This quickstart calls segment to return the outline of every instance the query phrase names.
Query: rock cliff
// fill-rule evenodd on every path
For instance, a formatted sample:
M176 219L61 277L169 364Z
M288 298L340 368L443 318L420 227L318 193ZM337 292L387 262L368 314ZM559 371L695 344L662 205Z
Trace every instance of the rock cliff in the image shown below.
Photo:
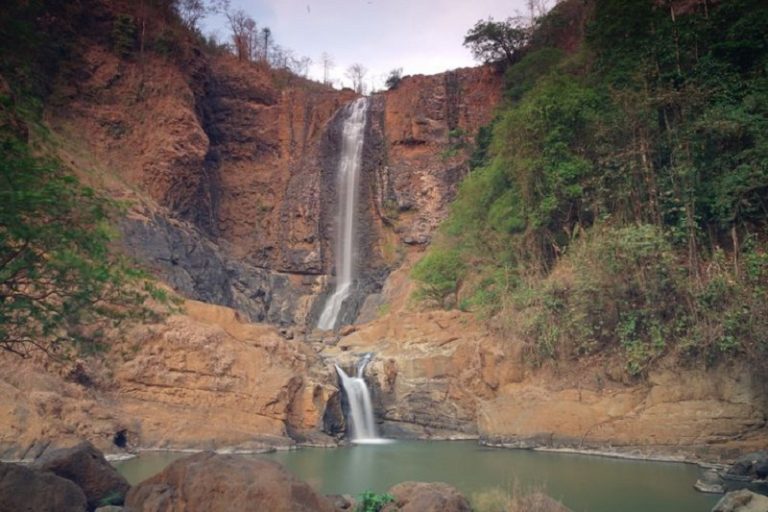
M68 148L64 155L78 168L98 168L85 177L108 186L112 194L134 201L134 211L122 225L126 248L187 297L235 307L252 320L288 324L312 323L333 268L333 226L336 197L335 186L341 133L338 109L356 96L349 90L338 91L226 55L206 55L193 48L180 63L149 53L138 63L119 58L102 44L85 43L76 71L61 78L56 100L48 108L47 121ZM389 271L397 262L398 244L427 244L465 172L470 143L479 127L490 120L501 93L501 77L490 68L469 68L432 76L407 77L393 90L374 95L367 131L359 217L362 293L345 318L350 323L366 294L377 291ZM216 261L201 273L202 261Z

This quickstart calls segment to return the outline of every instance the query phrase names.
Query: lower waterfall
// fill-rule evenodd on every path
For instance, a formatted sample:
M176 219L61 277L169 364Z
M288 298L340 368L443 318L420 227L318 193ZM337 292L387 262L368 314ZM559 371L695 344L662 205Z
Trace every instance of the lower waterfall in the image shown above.
M372 358L370 353L363 356L357 365L355 377L350 377L338 365L334 365L341 380L343 389L348 399L349 407L349 415L347 419L351 428L349 430L350 440L355 443L366 444L389 443L389 439L379 438L374 417L371 395L363 376L365 368Z

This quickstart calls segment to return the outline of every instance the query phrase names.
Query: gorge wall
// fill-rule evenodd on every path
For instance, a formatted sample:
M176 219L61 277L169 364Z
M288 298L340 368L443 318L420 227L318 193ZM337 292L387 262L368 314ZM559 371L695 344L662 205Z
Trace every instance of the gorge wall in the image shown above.
M280 75L260 65L243 63L228 55L209 56L194 49L179 66L158 55L148 55L141 64L120 59L101 44L86 45L75 73L67 76L47 114L49 123L64 141L80 140L66 152L78 168L100 167L99 180L107 180L112 195L132 201L131 214L121 223L125 248L185 296L237 308L253 321L304 325L313 322L333 266L333 217L340 128L336 114L341 106L357 97L351 90L337 91L291 75ZM400 244L427 244L467 168L468 147L480 126L489 122L501 95L501 77L490 68L470 68L432 76L407 77L393 90L374 95L367 130L359 216L361 276L360 295L344 320L349 324L368 293L378 291L387 273L397 265Z

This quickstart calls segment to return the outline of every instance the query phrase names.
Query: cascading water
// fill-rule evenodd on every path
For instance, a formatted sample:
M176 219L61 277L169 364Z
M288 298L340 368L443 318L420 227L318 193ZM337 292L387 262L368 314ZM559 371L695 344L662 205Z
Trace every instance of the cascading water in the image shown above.
M326 302L317 325L318 329L329 330L334 328L343 304L350 294L355 276L354 255L356 242L355 231L355 220L357 208L358 185L361 163L368 104L368 98L360 98L345 107L346 118L343 125L341 155L338 170L338 208L336 246L336 268L337 272L335 290Z
M349 406L350 437L352 442L363 444L377 444L390 442L386 439L379 438L374 418L372 403L369 390L363 376L365 368L371 359L371 354L366 354L358 363L355 377L350 377L337 365L335 366L348 400Z

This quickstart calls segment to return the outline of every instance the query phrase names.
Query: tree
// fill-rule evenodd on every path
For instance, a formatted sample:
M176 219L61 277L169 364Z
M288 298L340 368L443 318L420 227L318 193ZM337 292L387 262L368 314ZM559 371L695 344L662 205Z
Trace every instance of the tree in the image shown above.
M323 83L326 85L331 85L332 81L330 75L331 70L334 68L335 64L334 60L332 56L326 52L323 52L321 56L321 65L323 69Z
M403 68L397 68L390 71L385 81L386 87L390 90L395 89L402 79Z
M176 8L184 24L191 30L196 30L198 23L208 12L208 8L203 0L179 0L176 6Z
M517 62L520 51L528 41L529 35L529 29L518 19L509 18L502 22L496 22L490 17L488 20L480 20L470 29L465 37L463 45L471 50L474 57L487 63L505 62L510 65Z
M261 50L262 61L267 62L270 58L270 53L271 37L272 35L270 27L264 27L261 32L262 45Z
M295 58L291 58L288 64L291 71L300 76L307 77L309 73L309 69L312 63L312 58L304 56L306 57Z
M228 11L225 14L230 26L235 53L239 60L251 60L253 53L253 47L254 35L257 31L256 22L242 10Z
M128 318L151 314L142 305L155 288L139 289L143 275L110 253L108 246L112 237L107 217L114 205L64 172L56 162L47 162L32 156L26 144L14 137L0 136L0 349L23 356L39 349L52 356L65 356L71 348L97 350L100 330Z
M359 94L364 94L365 90L364 80L367 70L362 64L356 63L348 67L345 74L352 82L352 88Z

